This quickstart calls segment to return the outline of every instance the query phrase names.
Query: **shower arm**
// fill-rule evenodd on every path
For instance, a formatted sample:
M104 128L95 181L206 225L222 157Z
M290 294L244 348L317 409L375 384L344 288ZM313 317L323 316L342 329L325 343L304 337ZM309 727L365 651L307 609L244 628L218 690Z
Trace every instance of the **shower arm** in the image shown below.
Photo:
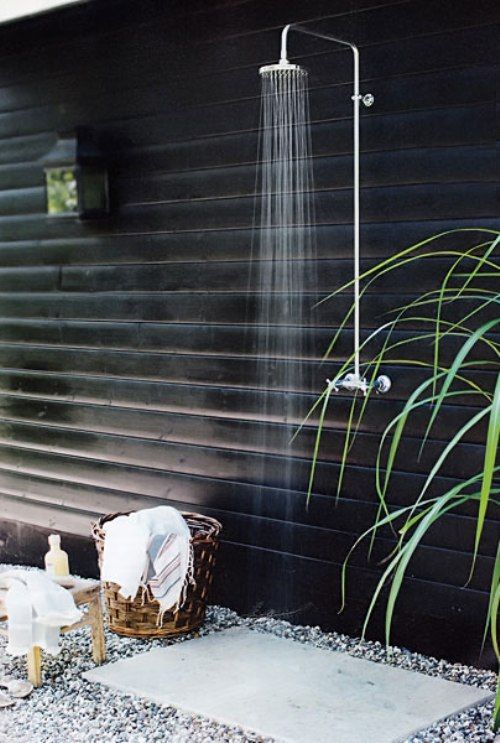
M353 137L354 141L353 152L353 173L354 179L353 192L354 269L353 289L354 297L354 373L346 375L344 379L328 383L334 389L344 388L353 391L360 390L365 395L369 385L360 372L360 171L359 112L361 100L367 108L373 104L374 98L372 94L359 95L359 51L356 45L328 34L310 30L299 24L288 24L283 29L281 36L281 56L280 63L288 63L287 52L288 32L292 30L339 44L350 48L353 54L354 71L353 80ZM380 392L387 392L391 384L388 377L382 375L375 380L373 387Z

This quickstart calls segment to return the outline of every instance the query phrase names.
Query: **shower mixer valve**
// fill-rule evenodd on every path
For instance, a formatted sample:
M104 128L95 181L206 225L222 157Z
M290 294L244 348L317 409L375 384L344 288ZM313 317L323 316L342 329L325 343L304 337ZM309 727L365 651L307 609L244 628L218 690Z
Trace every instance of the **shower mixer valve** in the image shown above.
M359 391L366 397L370 387L378 393L383 394L389 391L391 387L391 379L385 375L381 375L370 385L366 379L355 373L349 373L343 378L336 380L326 380L329 388L335 392L337 392L342 389L352 392Z
M351 100L356 101L354 100L358 100L360 101L367 107L371 107L373 104L375 100L374 95L370 93L363 95L355 95L351 96Z

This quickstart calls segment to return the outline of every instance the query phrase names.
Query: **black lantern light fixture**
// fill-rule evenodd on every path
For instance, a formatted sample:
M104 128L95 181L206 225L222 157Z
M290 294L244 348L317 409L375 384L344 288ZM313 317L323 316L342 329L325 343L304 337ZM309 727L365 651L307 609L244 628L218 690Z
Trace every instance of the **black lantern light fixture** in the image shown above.
M44 166L47 204L47 214L52 217L77 217L81 219L101 218L109 213L109 199L107 171L102 153L91 130L81 127L72 132L59 135L57 142L47 155L42 160Z

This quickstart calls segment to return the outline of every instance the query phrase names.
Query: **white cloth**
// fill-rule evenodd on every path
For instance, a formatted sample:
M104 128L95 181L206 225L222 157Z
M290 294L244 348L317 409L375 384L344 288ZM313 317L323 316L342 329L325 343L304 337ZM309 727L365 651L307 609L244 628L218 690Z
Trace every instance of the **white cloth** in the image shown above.
M143 579L147 566L147 549L150 536L149 529L139 521L135 513L128 516L120 516L104 524L105 535L103 557L101 571L101 580L116 583L120 588L120 593L125 599L134 598Z
M0 573L0 585L8 589L5 601L8 618L8 637L7 652L15 656L26 654L32 646L36 645L48 652L55 655L59 653L59 640L61 627L76 623L81 619L82 613L75 605L74 600L70 592L56 583L42 571L34 570L13 570Z
M135 597L140 587L145 588L149 580L155 577L154 565L150 559L149 548L157 537L166 538L174 534L175 548L178 554L178 580L163 594L164 585L156 584L153 596L158 589L160 604L160 611L163 612L173 606L178 607L188 582L193 582L192 573L192 550L189 527L179 511L169 506L160 506L155 508L138 511L126 516L120 516L104 524L105 537L103 558L101 570L101 580L112 582L118 585L120 594L126 599Z

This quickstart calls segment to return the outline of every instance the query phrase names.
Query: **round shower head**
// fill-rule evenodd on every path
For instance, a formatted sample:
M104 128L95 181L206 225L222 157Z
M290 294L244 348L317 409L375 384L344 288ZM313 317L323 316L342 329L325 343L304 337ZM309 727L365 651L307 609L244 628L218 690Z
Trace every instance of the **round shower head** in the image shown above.
M266 76L272 73L282 73L284 74L293 72L297 74L305 76L307 75L307 71L303 68L298 65L290 63L286 60L280 60L280 62L278 63L267 65L260 67L259 72L260 76Z

